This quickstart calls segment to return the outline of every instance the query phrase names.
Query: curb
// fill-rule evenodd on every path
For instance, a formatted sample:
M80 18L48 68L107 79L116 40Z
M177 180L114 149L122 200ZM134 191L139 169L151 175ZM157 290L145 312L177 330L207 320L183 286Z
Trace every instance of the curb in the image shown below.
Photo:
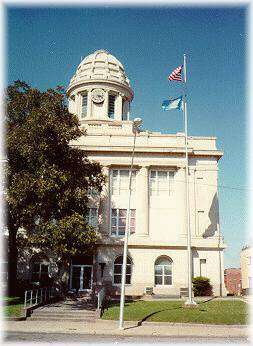
M22 321L26 320L26 317L24 316L20 317L7 317L3 318L3 321Z
M238 324L234 325L230 324L215 324L195 323L191 323L185 322L187 323L171 322L147 322L145 321L141 323L141 321L137 323L141 325L150 325L159 326L157 325L164 326L179 326L183 327L186 326L195 327L193 326L199 327L203 327L228 328L232 327L239 328L244 328L246 329L251 326L249 325L242 325Z
M143 321L145 322L137 321L133 321L127 320L126 319L125 324L129 323L130 324L136 324L136 326L140 326L144 325L149 326L147 325L153 326L176 326L180 327L188 326L192 327L196 326L197 327L213 327L228 328L232 327L239 328L245 328L245 329L251 326L250 324L245 324L247 325L241 324L234 324L236 325L230 324L216 324L194 323L184 322L186 323L180 322L163 322ZM115 320L110 320L98 319L97 322L100 323L110 323L112 322L115 323L119 321Z

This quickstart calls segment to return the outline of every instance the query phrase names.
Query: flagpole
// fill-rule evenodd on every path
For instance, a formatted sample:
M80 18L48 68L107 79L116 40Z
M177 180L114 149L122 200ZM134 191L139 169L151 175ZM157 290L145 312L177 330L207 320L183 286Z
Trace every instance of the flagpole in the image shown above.
M187 75L186 62L186 54L184 54L184 62L183 66L184 74L184 80L183 109L184 115L185 149L185 172L186 180L185 178L186 184L186 207L187 241L187 247L188 269L188 299L185 303L186 306L195 306L196 302L192 298L192 264L191 241L190 218L190 212L189 189L189 171L188 148L188 117L187 113L186 90Z

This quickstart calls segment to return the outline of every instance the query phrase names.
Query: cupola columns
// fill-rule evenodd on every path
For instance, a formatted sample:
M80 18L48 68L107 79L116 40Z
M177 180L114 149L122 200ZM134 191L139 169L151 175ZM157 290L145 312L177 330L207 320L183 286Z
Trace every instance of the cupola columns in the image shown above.
M69 102L69 111L77 115L81 123L85 123L86 120L119 121L129 120L130 103L133 98L133 92L130 86L129 80L126 75L122 64L111 54L103 50L99 50L88 56L80 63L75 74L71 80L67 91L67 95Z

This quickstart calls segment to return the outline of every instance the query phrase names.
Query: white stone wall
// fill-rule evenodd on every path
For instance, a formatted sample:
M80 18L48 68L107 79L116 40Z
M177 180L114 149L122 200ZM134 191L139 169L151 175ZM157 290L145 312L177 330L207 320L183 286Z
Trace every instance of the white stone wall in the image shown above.
M249 288L249 280L250 276L252 279L253 275L253 258L252 247L249 246L242 249L240 255L241 274L242 288L244 290L248 290Z
M129 247L128 252L128 256L131 257L133 263L132 270L132 276L131 285L126 285L126 295L143 295L145 291L145 287L153 287L154 294L179 295L180 293L180 288L187 288L187 254L186 249L165 248L146 248L142 247L138 248L133 247ZM206 269L207 277L211 278L210 282L213 287L213 291L214 295L220 295L220 289L222 289L222 294L226 293L223 281L223 276L220 277L218 268L219 266L223 267L223 262L219 263L219 256L217 251L200 250L194 251L193 264L193 276L199 276L199 270L200 266L199 261L201 259L206 259ZM100 274L98 274L99 278L98 283L111 282L113 287L117 287L119 293L120 285L113 285L113 268L114 260L117 256L122 255L122 247L114 247L100 247L98 251L98 262L102 262L106 263L103 279L100 278ZM161 256L166 256L172 259L172 285L166 286L156 286L154 279L154 269L155 261Z

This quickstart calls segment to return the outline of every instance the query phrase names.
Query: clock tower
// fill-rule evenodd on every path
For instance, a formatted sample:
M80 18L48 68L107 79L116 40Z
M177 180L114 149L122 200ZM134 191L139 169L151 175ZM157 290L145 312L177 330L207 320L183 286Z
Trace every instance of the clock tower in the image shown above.
M69 111L77 115L82 125L88 121L103 122L120 122L129 120L130 104L133 98L133 92L123 66L115 57L105 50L98 50L84 58L78 67L76 72L71 80L67 90L67 95L69 103Z

